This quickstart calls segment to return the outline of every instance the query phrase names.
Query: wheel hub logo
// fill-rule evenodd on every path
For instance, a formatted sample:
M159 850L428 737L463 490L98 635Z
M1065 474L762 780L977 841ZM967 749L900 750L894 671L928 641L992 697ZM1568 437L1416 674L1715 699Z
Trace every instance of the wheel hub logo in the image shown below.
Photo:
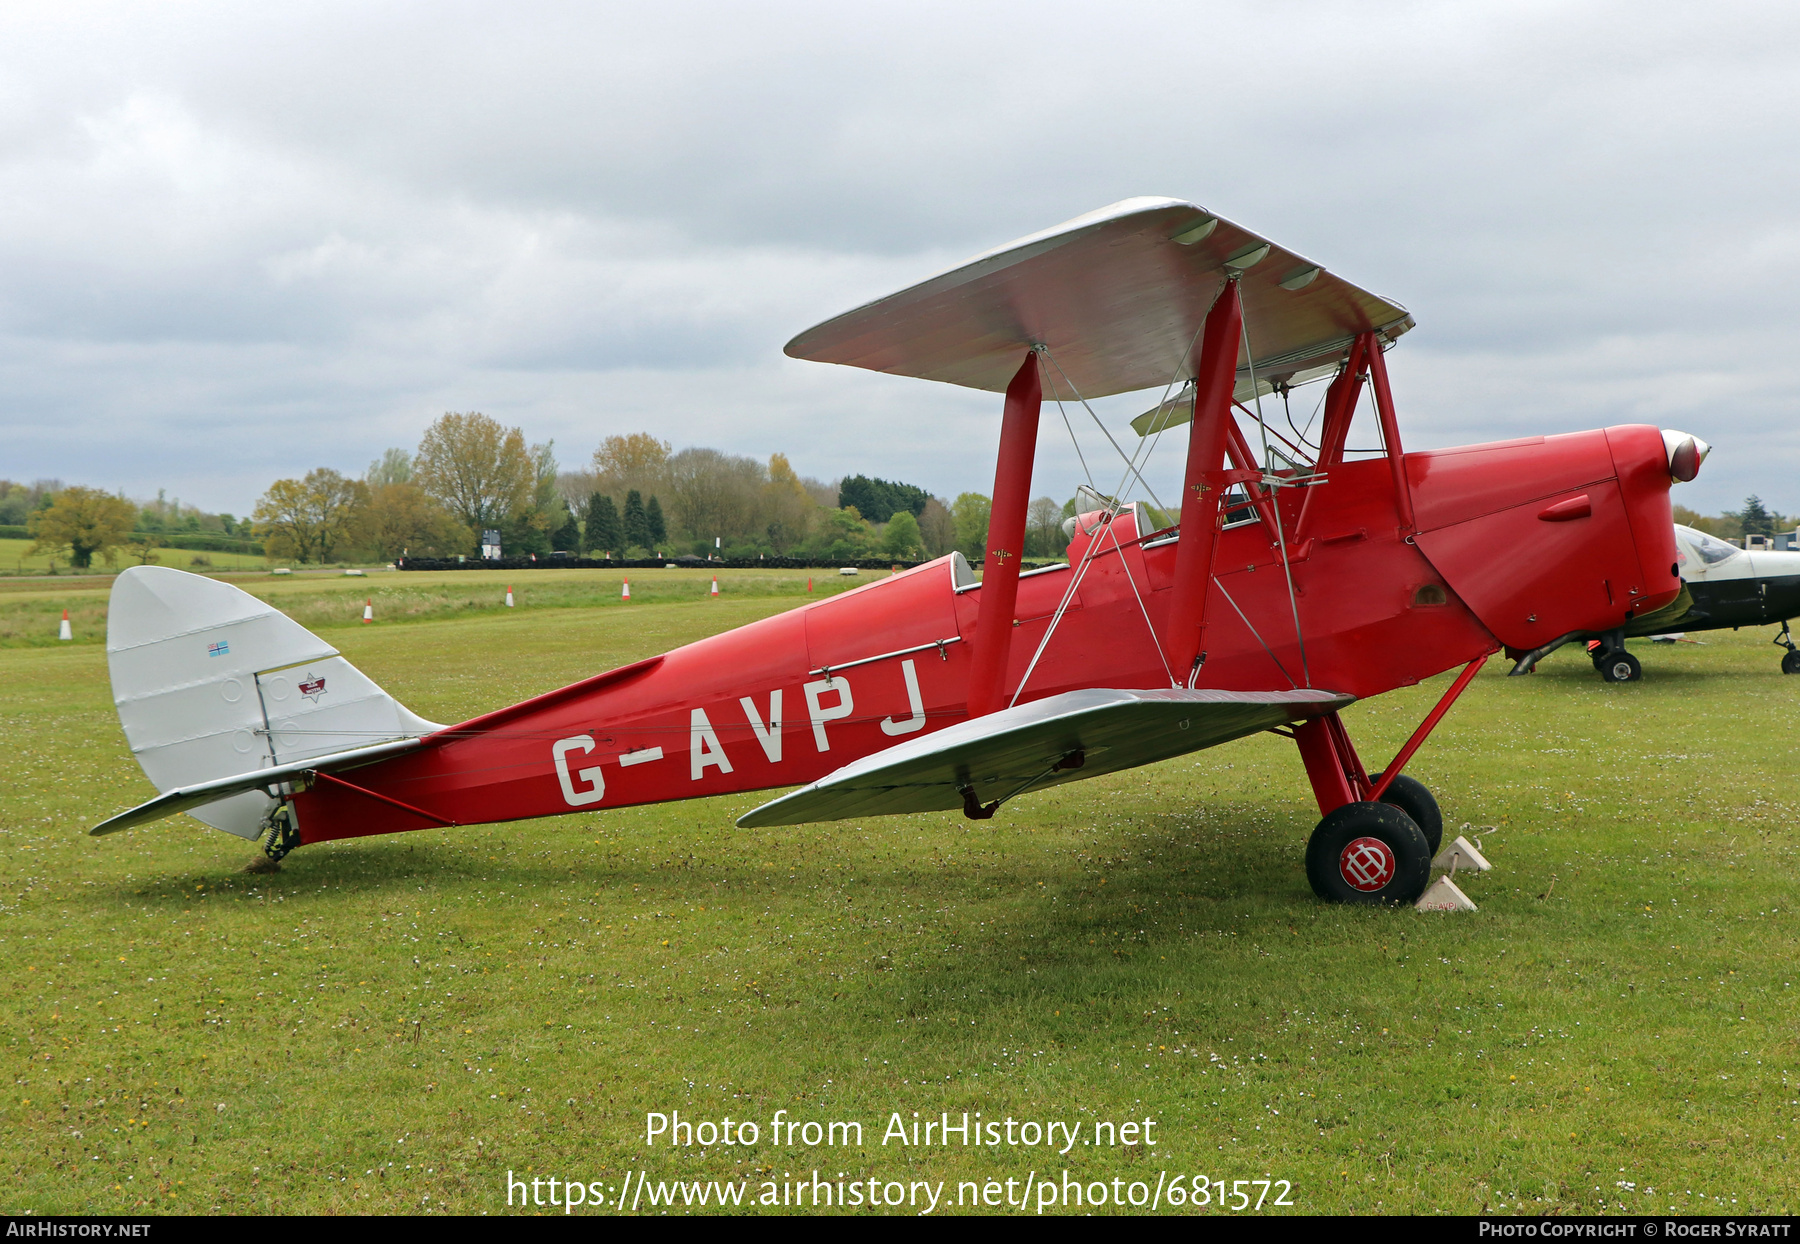
M1360 837L1348 844L1341 853L1339 864L1341 875L1348 884L1359 891L1368 892L1379 890L1393 878L1397 869L1396 858L1392 850L1384 841L1371 837Z

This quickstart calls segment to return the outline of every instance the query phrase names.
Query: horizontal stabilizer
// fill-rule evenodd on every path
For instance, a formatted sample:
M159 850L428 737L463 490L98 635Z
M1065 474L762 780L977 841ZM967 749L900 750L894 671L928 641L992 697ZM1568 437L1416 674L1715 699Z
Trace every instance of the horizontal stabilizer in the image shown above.
M286 782L312 771L352 768L399 753L416 749L422 745L419 739L404 739L396 741L324 755L173 789L93 827L89 836L102 836Z
M1351 703L1353 696L1313 689L1272 692L1167 689L1159 690L1086 689L1064 693L960 723L870 755L740 817L738 826L756 828L860 817L964 808L970 798L982 803L1003 800L1023 791L1105 774L1204 749L1294 720L1322 715Z

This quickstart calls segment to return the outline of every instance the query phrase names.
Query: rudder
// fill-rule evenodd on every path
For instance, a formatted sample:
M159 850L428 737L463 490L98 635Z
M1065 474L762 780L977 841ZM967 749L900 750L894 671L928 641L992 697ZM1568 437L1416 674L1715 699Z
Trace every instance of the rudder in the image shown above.
M330 646L269 604L224 582L167 568L144 566L129 568L115 579L109 603L107 651L114 700L130 749L159 792L371 744L425 735L442 728L408 711ZM198 820L242 837L257 838L275 799L254 789L191 811Z

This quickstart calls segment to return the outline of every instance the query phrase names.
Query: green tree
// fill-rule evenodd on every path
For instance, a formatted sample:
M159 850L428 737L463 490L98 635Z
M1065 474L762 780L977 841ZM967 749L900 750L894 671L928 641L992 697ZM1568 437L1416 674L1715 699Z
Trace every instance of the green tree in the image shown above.
M559 502L564 521L558 526L552 537L552 550L557 551L573 552L578 550L580 542L580 528L575 515L565 503Z
M651 545L659 547L667 541L667 530L662 508L657 497L653 495L648 500L645 510L646 527Z
M412 482L413 466L412 455L402 448L389 448L378 458L372 461L364 476L364 481L372 488L387 484L404 484Z
M530 505L538 481L537 468L520 428L507 429L483 414L449 412L428 427L413 463L414 481L474 532L501 526L505 519Z
M588 500L584 514L585 546L589 552L608 554L622 551L622 530L619 517L611 497L602 492L592 492Z
M402 556L452 556L473 551L478 538L413 483L384 483L368 487L366 502L358 509L353 536L355 544L375 560L390 561Z
M886 523L897 510L905 509L916 517L921 514L930 497L922 488L857 474L841 480L839 488L839 507L854 507L866 519L875 523Z
M655 489L665 481L671 445L646 433L607 437L594 452L591 469L598 481L600 489L615 496L634 488L642 493Z
M622 515L622 532L624 544L629 548L649 548L651 539L647 517L640 492L635 488L627 492Z
M917 520L924 554L928 557L941 557L956 548L956 532L954 520L948 508L938 499L934 497L927 501Z
M1758 496L1753 494L1746 499L1743 509L1737 515L1742 525L1744 535L1772 535L1775 529L1774 520Z
M991 512L991 499L981 494L969 492L959 495L951 505L951 515L954 522L956 546L973 562L984 558Z
M763 528L771 549L778 555L784 555L805 540L811 529L816 504L784 454L771 455L767 470L769 482L763 487L760 509Z
M910 511L902 509L894 512L887 525L882 544L884 552L893 557L901 559L914 559L920 555L922 543L919 524Z
M852 506L825 511L809 545L811 555L837 561L860 559L874 554L876 547L872 528Z
M317 468L300 480L276 480L258 503L253 514L269 557L328 562L357 525L360 509L369 502L369 488L360 481L347 479L334 469Z
M48 505L31 513L27 524L29 533L34 537L33 554L43 551L55 553L67 550L71 566L82 570L90 567L95 553L101 554L109 565L113 563L117 549L127 541L137 517L136 508L123 499L96 489L76 486L64 488L54 494Z

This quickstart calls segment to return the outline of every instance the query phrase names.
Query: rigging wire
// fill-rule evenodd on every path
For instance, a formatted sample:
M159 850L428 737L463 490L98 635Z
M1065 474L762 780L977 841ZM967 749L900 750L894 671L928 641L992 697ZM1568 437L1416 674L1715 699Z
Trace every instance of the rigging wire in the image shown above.
M1170 681L1171 687L1177 687L1181 685L1169 667L1162 643L1158 637L1130 568L1126 562L1123 548L1120 544L1115 530L1112 524L1108 524L1107 531L1119 556L1120 564L1127 582L1131 587L1160 660ZM1138 540L1141 547L1141 534Z
M1275 664L1282 675L1290 684L1291 688L1298 690L1298 686L1283 664L1231 596L1218 576L1214 576L1213 584L1221 593Z
M1018 700L1039 662L1066 611L1072 602L1100 544L1093 531L1088 531L1089 541L1064 593L1008 705L1012 707ZM1102 522L1109 524L1118 513L1117 508L1110 510ZM1076 522L1079 529L1079 515Z
M1208 306L1206 313L1201 316L1186 348L1177 361L1175 369L1155 409L1160 413L1168 403L1170 391L1186 370L1212 310L1225 290L1227 284L1222 281ZM1140 440L1139 451L1143 452L1143 460L1146 466L1170 425L1167 416L1160 416L1154 437L1148 438L1147 446L1144 440ZM1179 509L1173 517L1179 524Z
M1289 398L1291 387L1284 389L1283 398L1286 417L1290 430L1294 431L1300 444L1315 451L1315 463L1318 452L1322 451L1322 447L1309 440L1307 434L1317 420L1323 405L1328 386L1321 389L1319 398L1305 428L1300 428L1294 425Z
M1047 377L1050 381L1051 396L1065 425L1090 489L1098 493L1098 488L1067 414L1063 402L1054 382L1054 377ZM1048 355L1048 349L1044 345L1033 346L1033 351Z
M1048 625L1009 704L1015 704L1022 693L1078 589L1087 569L1100 546L1100 541L1093 538L1094 532L1084 533L1090 536L1089 544L1084 551L1081 563L1077 566L1069 584ZM1147 465L1151 454L1168 426L1165 422L1158 428L1154 437L1149 439L1147 451L1142 441L1136 453L1127 458L1117 441L1107 434L1114 448L1126 462L1126 474L1122 477L1117 491L1122 492L1125 485L1133 474L1138 475L1139 481L1144 482L1137 465L1137 453L1143 453L1143 462ZM1170 392L1179 381L1204 327L1206 317L1202 316L1200 322L1187 347L1177 361L1175 370L1165 387L1156 409L1160 412L1168 402ZM1054 357L1046 344L1041 343L1032 347L1043 353L1068 384L1071 390L1088 411L1102 431L1106 432L1105 427L1087 404ZM1122 508L1116 497L1107 498L1109 504L1105 517L1102 521L1109 529ZM1076 445L1078 457L1080 457L1079 443L1069 423L1053 379L1051 389L1072 439ZM1151 633L1166 671L1171 679L1171 684L1175 686L1172 672L1168 669L1166 657L1162 653L1160 641L1156 639L1154 627L1152 624ZM1083 468L1088 477L1089 485L1096 495L1100 495L1091 473L1082 457ZM1159 510L1167 510L1146 483L1145 488L1156 502ZM1130 568L1124 561L1121 549L1121 568L1125 571L1127 579L1132 580ZM1149 619L1140 596L1139 604L1148 625ZM1222 284L1220 290L1215 292L1214 303L1223 290ZM1131 581L1134 595L1137 591L1135 581ZM1144 533L1138 532L1140 543ZM1114 532L1114 543L1117 548L1117 538ZM1208 311L1210 315L1211 304Z
M1136 476L1138 482L1156 503L1159 509L1166 509L1155 492L1144 478L1135 461L1135 456L1128 456L1068 376L1046 344L1038 347L1051 362L1075 396L1127 465L1127 472L1117 491L1122 493L1131 476Z
M1275 517L1280 555L1284 571L1302 667L1303 681L1310 687L1310 673L1285 535L1281 519L1280 494L1276 491L1275 503L1271 508ZM1261 433L1264 455L1265 480L1273 480L1277 489L1286 482L1269 471L1270 455L1267 425L1261 409L1261 395L1256 380L1254 356L1248 334L1247 319L1239 319L1244 351L1247 361L1252 395L1256 405L1255 417Z

